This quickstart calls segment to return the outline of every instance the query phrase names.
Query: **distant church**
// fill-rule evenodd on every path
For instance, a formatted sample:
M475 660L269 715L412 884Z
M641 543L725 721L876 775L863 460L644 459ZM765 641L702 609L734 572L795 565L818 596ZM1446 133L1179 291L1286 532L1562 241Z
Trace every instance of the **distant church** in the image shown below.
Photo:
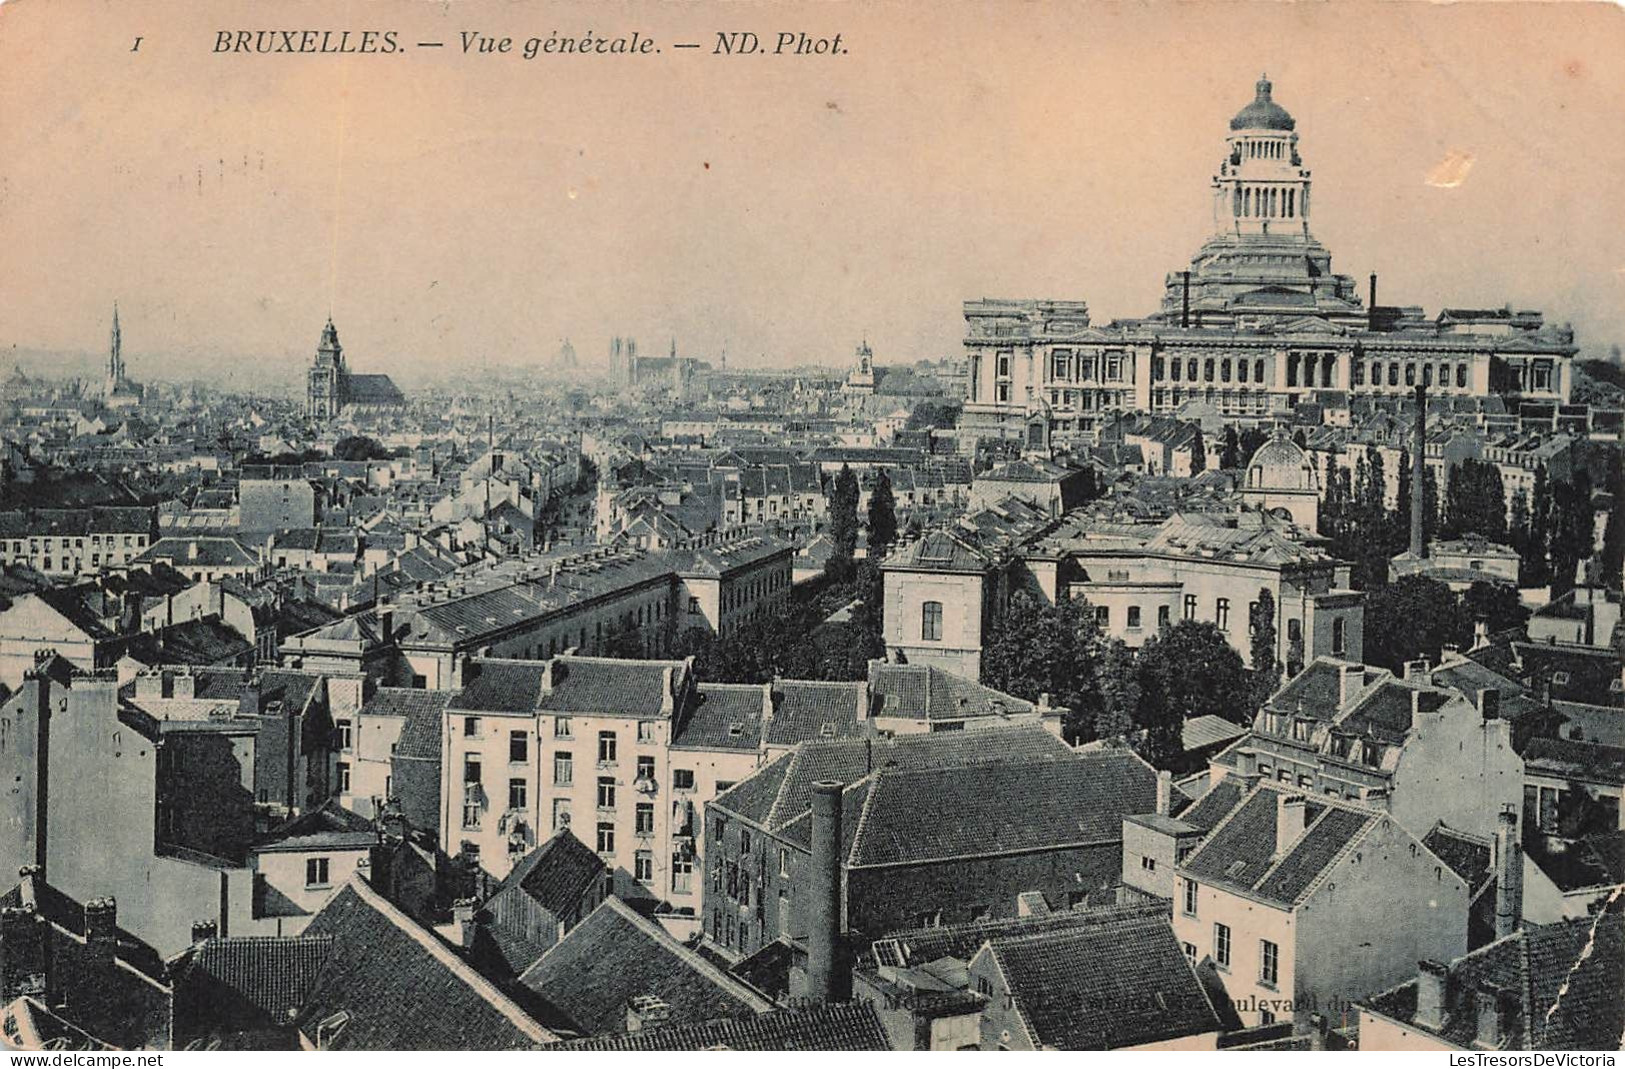
M117 305L115 301L110 337L110 345L106 377L103 390L102 401L107 409L121 409L139 406L143 399L143 386L126 377L124 360L122 356L122 340Z
M685 394L696 375L711 370L710 363L695 358L678 356L674 338L667 357L648 357L639 355L635 339L616 337L611 340L610 361L612 382L618 387L631 389L640 388L666 389L680 396Z
M334 324L330 317L323 330L317 352L309 372L307 391L307 414L311 419L326 420L342 414L357 415L400 409L406 405L405 397L387 374L352 374L347 366Z

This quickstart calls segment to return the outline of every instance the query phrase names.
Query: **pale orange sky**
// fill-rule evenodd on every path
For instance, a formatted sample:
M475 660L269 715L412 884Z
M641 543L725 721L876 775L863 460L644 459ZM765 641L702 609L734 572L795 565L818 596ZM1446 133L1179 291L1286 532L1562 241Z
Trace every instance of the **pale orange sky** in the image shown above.
M684 353L739 363L844 362L865 335L883 364L959 351L962 300L985 295L1085 299L1097 323L1154 311L1165 273L1185 265L1210 228L1208 185L1231 117L1266 69L1293 116L1316 183L1312 226L1345 274L1380 273L1383 303L1539 306L1601 351L1625 338L1625 11L1600 5L900 3L507 3L12 0L0 7L0 347L101 350L115 296L134 373L161 376L155 353L212 354L268 381L294 382L313 350L330 303L353 366L415 379L423 369L547 358L567 334L585 360L603 360L610 334L634 334L645 351L664 352L673 333ZM401 41L444 40L447 47L389 56L212 55L217 29L396 29ZM659 56L464 56L459 30L525 36L587 31L654 36ZM798 59L709 55L717 30L842 32L848 55ZM1432 187L1425 177L1452 152L1474 158L1459 187Z

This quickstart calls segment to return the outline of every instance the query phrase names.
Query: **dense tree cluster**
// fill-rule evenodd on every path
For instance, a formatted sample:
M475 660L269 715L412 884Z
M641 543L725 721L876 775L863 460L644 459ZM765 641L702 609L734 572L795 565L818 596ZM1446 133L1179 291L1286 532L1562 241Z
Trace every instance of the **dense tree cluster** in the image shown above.
M1476 624L1481 621L1493 632L1521 626L1528 617L1514 589L1504 584L1477 581L1459 598L1446 584L1425 576L1410 575L1391 584L1367 592L1364 627L1364 661L1400 674L1406 661L1424 658L1437 664L1446 645L1465 650L1471 648Z

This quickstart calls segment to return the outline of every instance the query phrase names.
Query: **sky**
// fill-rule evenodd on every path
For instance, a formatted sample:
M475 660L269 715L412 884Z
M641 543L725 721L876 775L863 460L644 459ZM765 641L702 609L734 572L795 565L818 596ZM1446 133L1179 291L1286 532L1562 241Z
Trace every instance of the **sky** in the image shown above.
M104 351L114 299L135 378L203 368L239 381L297 382L331 312L354 370L390 372L403 382L548 359L568 336L584 361L605 361L611 335L732 365L845 364L865 337L882 365L958 352L962 301L986 296L1085 299L1096 323L1153 312L1167 272L1183 268L1211 228L1209 186L1229 123L1265 70L1293 116L1315 181L1312 227L1344 274L1379 273L1382 303L1542 308L1599 353L1625 338L1625 9L1587 4L1013 3L419 2L11 0L0 6L0 351ZM394 55L215 54L221 30L394 30L405 49ZM710 50L718 32L842 34L841 56L714 56ZM526 37L595 34L651 36L659 54L521 57ZM463 54L461 32L515 37L509 54Z

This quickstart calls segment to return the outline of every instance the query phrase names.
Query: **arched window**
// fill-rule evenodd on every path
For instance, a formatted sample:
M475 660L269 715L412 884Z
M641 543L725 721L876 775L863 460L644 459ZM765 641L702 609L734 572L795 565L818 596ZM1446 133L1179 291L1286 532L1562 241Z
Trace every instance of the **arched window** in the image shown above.
M1396 362L1388 366L1388 386L1397 386L1399 381L1399 366Z
M1456 384L1458 388L1465 388L1467 385L1467 364L1457 364L1456 373Z
M1204 381L1211 383L1214 379L1214 359L1208 358L1204 363Z
M1254 378L1256 382L1262 383L1264 380L1264 360L1261 358L1256 360L1254 369L1255 373Z
M1405 384L1408 386L1414 386L1416 382L1416 364L1408 362L1405 366Z
M1198 367L1196 358L1190 358L1187 362L1187 377L1190 382L1196 382L1198 377Z
M1230 359L1224 359L1221 364L1221 381L1227 383L1231 381L1232 373L1232 365Z
M1245 359L1237 361L1236 367L1237 381L1243 383L1248 382L1248 363Z

